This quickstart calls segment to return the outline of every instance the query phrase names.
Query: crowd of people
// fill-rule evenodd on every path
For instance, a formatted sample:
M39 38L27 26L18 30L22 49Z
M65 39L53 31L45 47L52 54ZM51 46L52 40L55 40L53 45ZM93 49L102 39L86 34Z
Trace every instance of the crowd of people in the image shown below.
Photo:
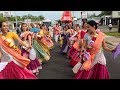
M109 52L113 52L114 50L114 48L111 49L107 47L105 40L105 36L107 36L98 28L98 24L93 20L91 20L87 22L83 22L82 27L82 29L79 24L74 25L74 28L71 23L68 24L64 26L62 33L59 34L60 40L61 44L60 42L61 49L60 53L63 55L66 55L67 58L69 58L70 62L69 61L70 66L74 67L72 69L72 70L75 75L73 78L76 79L108 79L110 78L108 70L106 66L106 59L103 52L103 49ZM57 38L58 36L57 37L54 38ZM56 40L57 42L57 39Z
M76 79L109 79L109 73L106 66L106 59L103 52L103 49L110 52L114 51L114 49L111 49L106 46L105 38L105 34L98 29L98 24L93 20L90 21L82 23L82 27L78 24L73 25L72 22L67 23L63 25L61 25L58 23L56 24L52 27L46 27L46 25L37 23L35 24L31 23L29 26L27 23L22 23L21 26L17 32L10 32L9 29L8 24L5 22L1 22L0 25L1 30L0 39L0 79L37 79L37 76L42 68L42 64L47 61L50 60L51 55L50 52L52 48L53 50L54 44L51 38L54 38L55 42L60 44L60 54L65 55L70 60L69 64L73 67L72 70L75 75L73 78Z

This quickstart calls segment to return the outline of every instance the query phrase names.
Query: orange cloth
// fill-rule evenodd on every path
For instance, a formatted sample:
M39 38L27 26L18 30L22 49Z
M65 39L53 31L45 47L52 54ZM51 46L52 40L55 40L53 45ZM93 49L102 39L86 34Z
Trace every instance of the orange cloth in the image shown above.
M94 44L92 49L90 53L90 59L84 62L83 65L83 69L88 70L89 70L93 61L95 56L99 51L101 47L103 39L104 39L105 35L104 33L100 32L97 37Z
M23 66L24 69L30 62L30 60L22 56L21 57L21 53L20 55L19 53L15 51L15 49L9 47L2 38L1 36L0 39L0 46L2 46L2 47L8 54L12 55L15 60Z
M83 43L79 41L81 40L81 34L80 33L82 32L78 32L77 37L77 39L73 45L74 48L79 51L80 49L80 43Z

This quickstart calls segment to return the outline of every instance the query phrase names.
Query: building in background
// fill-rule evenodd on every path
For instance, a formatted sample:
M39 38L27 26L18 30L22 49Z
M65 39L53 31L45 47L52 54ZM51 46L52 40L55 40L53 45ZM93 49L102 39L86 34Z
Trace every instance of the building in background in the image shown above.
M120 16L120 11L112 11L112 15L106 15L102 16L100 21L102 25L109 25L109 23L112 23L112 25L118 25L119 20Z
M81 15L82 22L87 22L88 15L87 11L83 11L82 10Z
M116 25L118 25L120 17L120 11L112 11L112 17L113 19L112 23Z

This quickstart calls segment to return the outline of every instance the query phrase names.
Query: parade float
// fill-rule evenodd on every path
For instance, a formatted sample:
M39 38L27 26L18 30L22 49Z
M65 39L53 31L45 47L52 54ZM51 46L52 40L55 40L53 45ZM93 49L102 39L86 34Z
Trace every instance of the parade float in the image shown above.
M73 18L71 12L72 11L63 11L63 13L61 19L61 24L67 24L72 23L73 25Z

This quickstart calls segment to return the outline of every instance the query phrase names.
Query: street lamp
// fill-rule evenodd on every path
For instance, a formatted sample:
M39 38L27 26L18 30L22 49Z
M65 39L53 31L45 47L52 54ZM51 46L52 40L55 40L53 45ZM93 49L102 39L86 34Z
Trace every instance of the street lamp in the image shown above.
M27 15L27 26L28 24L28 13Z
M81 21L82 19L82 11L81 13Z
M27 19L26 23L28 24L28 11L26 11L26 14L27 18L25 19Z
M81 12L81 28L82 26L82 10Z
M74 10L73 12L73 19L74 17Z

